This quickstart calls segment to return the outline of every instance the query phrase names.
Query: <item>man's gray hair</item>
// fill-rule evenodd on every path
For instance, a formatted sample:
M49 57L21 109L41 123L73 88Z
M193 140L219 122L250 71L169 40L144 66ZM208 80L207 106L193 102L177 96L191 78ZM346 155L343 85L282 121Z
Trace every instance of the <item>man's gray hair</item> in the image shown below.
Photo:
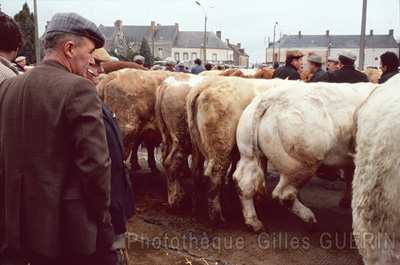
M46 53L51 52L56 50L64 43L68 41L73 41L76 46L80 46L84 37L82 36L77 35L68 33L60 32L50 32L52 33L47 33L44 42Z

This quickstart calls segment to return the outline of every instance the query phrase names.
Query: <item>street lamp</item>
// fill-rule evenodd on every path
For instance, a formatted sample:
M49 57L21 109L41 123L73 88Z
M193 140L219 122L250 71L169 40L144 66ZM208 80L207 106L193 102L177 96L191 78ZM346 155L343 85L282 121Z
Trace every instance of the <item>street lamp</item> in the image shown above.
M203 47L204 51L203 54L204 52L204 64L206 64L206 48L207 50L206 45L206 39L207 35L206 37L207 20L207 15L208 11L212 8L214 8L214 6L211 7L207 9L207 12L204 8L198 1L195 1L196 4L200 6L203 10L205 18L204 35L204 43Z
M273 52L272 57L273 55L272 62L272 67L274 67L275 61L275 37L276 25L278 25L278 24L276 21L274 25L273 41Z

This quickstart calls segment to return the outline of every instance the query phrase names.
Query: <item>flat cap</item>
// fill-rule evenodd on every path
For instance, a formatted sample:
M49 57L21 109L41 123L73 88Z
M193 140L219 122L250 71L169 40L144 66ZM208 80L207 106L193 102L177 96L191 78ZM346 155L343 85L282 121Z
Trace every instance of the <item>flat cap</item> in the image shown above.
M336 62L337 64L338 60L337 56L329 56L328 58L328 62Z
M100 49L96 49L93 53L93 56L95 60L102 62L109 62L111 59L110 55L107 52L104 48L98 48Z
M18 56L15 60L16 63L22 61L22 60L26 60L26 57L24 56Z
M320 64L324 63L323 58L320 56L316 54L312 54L309 58L308 61L316 63L320 63Z
M93 22L83 17L76 13L56 13L52 18L48 27L47 33L56 32L64 32L87 37L91 39L95 42L95 48L102 48L105 42L105 38L103 34Z
M297 50L292 50L288 51L288 52L286 57L289 58L300 58L304 56L304 55L301 51Z
M177 63L176 62L172 57L167 57L165 61L165 65L172 66L173 66Z
M185 66L184 62L182 61L180 62L179 62L178 66L183 67Z
M343 56L351 60L355 61L357 58L357 56L353 51L347 49L343 50L337 54Z
M143 61L144 63L145 59L144 57L140 55L136 55L133 60L134 61L138 61L136 60Z

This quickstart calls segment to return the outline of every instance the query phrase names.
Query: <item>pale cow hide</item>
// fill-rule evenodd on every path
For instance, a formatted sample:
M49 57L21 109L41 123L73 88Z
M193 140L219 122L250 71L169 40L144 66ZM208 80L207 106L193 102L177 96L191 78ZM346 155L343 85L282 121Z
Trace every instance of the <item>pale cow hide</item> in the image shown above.
M264 231L264 226L259 220L255 211L253 198L256 194L261 196L266 193L264 174L267 160L280 172L280 180L272 193L272 197L300 218L311 231L316 228L317 222L313 212L298 199L300 189L309 181L321 164L343 169L347 185L340 204L344 206L350 206L351 192L351 183L354 166L351 155L347 154L351 135L350 130L353 123L353 113L355 109L369 94L376 85L368 83L356 84L342 84L320 83L307 84L300 82L295 83L291 82L267 92L255 98L242 114L237 129L237 142L240 153L240 159L233 177L236 182L246 224L256 232Z
M356 135L355 171L353 185L352 206L354 237L365 264L400 264L400 160L399 155L400 137L400 76L396 75L375 90L355 114L357 128Z

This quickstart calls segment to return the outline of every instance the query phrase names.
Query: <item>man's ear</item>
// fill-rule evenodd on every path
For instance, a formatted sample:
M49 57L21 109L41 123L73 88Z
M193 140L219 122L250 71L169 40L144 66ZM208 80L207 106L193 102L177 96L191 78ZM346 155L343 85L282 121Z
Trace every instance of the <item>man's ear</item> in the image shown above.
M74 41L68 41L63 44L63 50L66 55L68 58L72 58L74 55L76 51L76 47L73 42Z

